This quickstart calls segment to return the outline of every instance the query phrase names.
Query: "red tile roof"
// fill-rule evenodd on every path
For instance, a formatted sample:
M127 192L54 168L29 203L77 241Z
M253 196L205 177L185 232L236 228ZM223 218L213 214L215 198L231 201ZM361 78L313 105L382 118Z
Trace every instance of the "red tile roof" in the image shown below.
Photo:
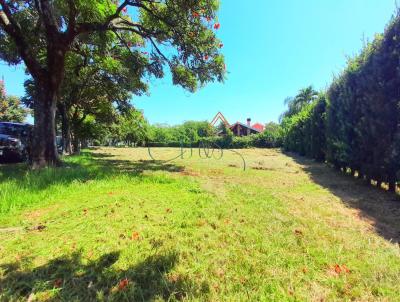
M264 127L265 129L264 125L261 124L261 123L257 123L253 125L252 124L252 128L254 128L260 131L260 132L264 131Z

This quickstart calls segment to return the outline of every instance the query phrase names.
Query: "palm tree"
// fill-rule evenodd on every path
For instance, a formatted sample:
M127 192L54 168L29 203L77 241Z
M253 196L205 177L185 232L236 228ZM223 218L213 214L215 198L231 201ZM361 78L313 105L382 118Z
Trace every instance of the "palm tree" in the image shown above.
M302 110L303 107L311 103L318 97L318 93L312 86L308 86L308 87L301 89L295 97L290 97L286 98L284 102L287 107L288 105L288 110L281 115L281 119L285 117L289 117L296 114Z

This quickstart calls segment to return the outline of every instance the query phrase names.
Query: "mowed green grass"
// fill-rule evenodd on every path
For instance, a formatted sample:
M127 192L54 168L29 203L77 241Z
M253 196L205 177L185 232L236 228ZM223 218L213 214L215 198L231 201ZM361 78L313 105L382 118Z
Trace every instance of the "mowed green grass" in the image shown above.
M184 157L168 163L161 161L179 155L179 149L153 149L155 161L151 160L146 149L124 149L102 148L65 159L66 164L63 168L34 172L28 171L25 166L0 166L0 301L257 301L400 301L400 251L398 243L399 217L365 214L363 204L376 204L375 196L393 200L391 195L363 186L318 164L310 162L306 165L275 150L241 150L248 168L243 172L243 161L236 153L225 151L222 158L215 151L213 159L201 159L197 151L186 150ZM323 179L337 182L325 186Z

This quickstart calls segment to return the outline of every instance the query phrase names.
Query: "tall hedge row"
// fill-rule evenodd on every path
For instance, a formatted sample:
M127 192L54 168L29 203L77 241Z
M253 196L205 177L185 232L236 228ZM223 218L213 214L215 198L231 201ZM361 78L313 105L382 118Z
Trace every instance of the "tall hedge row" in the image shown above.
M375 180L379 186L383 182L389 183L389 189L393 191L396 187L396 181L400 180L400 51L400 16L396 15L387 27L384 34L376 36L373 42L367 44L358 56L349 60L347 67L340 76L336 77L326 93L311 104L304 107L300 113L283 120L284 148L321 160L326 160L338 168L349 170L368 180Z
M284 118L282 122L282 129L283 145L287 150L296 152L302 155L314 158L321 161L325 159L326 146L325 123L325 119L327 102L324 94L321 94L315 101L307 105L298 113L292 116Z

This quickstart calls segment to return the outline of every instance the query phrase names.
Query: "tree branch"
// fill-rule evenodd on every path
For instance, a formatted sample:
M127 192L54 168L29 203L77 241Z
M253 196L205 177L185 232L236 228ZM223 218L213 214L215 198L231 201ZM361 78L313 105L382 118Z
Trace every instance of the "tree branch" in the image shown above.
M4 0L0 0L0 4L2 8L2 11L0 11L0 25L7 34L13 39L16 46L29 71L34 78L38 78L43 75L43 70L40 65L32 53L31 49L27 43L20 26L18 22L14 19L8 5Z
M50 37L54 39L54 37L56 37L60 35L56 21L51 9L50 5L49 0L40 0L40 7L42 14L42 18L44 22L44 25L46 29L46 34Z
M68 41L73 41L73 40L75 36L76 16L77 16L77 8L76 8L74 0L68 0L69 14L68 20L69 22L68 27L66 33L66 38Z
M169 60L161 51L151 37L149 37L149 39L153 46L156 50L159 55L164 58L164 59L168 64L171 68L171 62Z

